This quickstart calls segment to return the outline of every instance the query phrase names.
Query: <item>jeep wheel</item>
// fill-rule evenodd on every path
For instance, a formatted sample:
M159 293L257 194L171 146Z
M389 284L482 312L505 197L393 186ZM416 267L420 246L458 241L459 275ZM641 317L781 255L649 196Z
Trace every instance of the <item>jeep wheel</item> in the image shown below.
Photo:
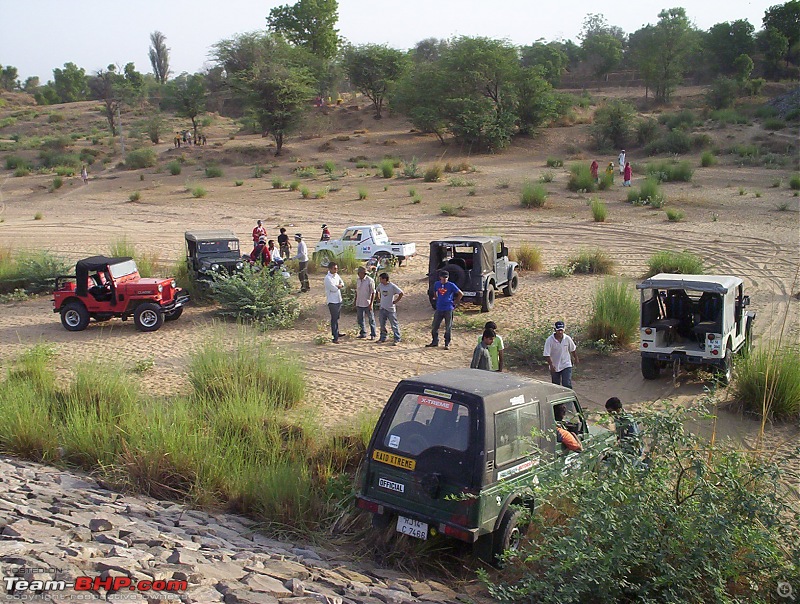
M498 529L493 538L493 564L498 567L502 566L501 557L504 552L509 550L514 552L518 551L522 537L526 531L526 527L521 524L522 512L517 509L509 508L505 512Z
M507 296L513 296L518 288L518 275L516 271L513 271L511 279L507 283L503 290L504 294Z
M62 324L65 329L69 331L81 331L87 328L90 318L89 312L81 302L71 302L62 307L60 315Z
M439 269L439 271L445 270L449 273L448 279L461 289L472 289L467 287L466 278L466 273L464 269L457 264L451 264L446 264ZM438 270L436 277L438 281Z
M658 362L656 359L649 357L642 357L641 362L641 369L644 379L649 380L654 380L658 378L660 374L660 367Z
M134 312L134 323L137 329L144 332L152 332L158 330L162 325L164 320L164 316L159 305L154 303L141 303L136 308Z
M716 378L719 384L724 385L728 385L732 379L733 369L733 355L731 349L727 347L721 365L716 368Z
M484 291L482 299L481 312L489 312L493 308L495 300L495 291L492 283L489 283Z
M749 355L752 351L753 344L752 337L752 321L748 319L745 329L745 337L743 346L740 351L745 355Z
M184 308L181 306L171 311L164 313L164 321L173 321L178 319L182 315Z

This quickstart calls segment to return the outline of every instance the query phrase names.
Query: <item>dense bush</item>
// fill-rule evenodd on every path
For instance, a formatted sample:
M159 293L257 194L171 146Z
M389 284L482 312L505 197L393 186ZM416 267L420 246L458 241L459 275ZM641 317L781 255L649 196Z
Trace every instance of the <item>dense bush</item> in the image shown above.
M639 334L639 298L634 288L628 283L622 280L613 278L606 278L601 284L595 293L592 300L592 311L587 326L587 334L591 341L601 340L615 345L626 346L637 338Z
M722 124L747 124L751 120L745 115L740 113L734 109L721 109L711 112L711 119Z
M177 160L169 161L166 166L171 175L175 176L181 174L182 168L181 162Z
M601 200L596 197L593 197L590 203L590 207L594 222L605 222L607 215L607 207Z
M701 167L709 167L714 165L717 163L717 159L712 151L704 151L701 156Z
M541 270L543 264L542 259L542 253L540 248L536 246L526 244L522 244L519 248L512 249L509 255L511 260L517 262L520 270L525 271L532 271L536 272Z
M602 149L610 145L616 148L624 148L631 139L631 135L634 127L635 108L626 101L610 101L595 112L594 121L590 129L590 133L596 147Z
M691 110L685 109L675 113L665 113L660 115L658 121L666 126L670 130L674 130L678 129L687 130L691 129L699 123L694 113Z
M789 184L790 188L795 191L800 190L800 174L794 174L790 177Z
M205 176L208 178L215 178L222 177L224 174L222 168L218 166L210 166L205 169Z
M702 259L688 251L678 252L670 250L664 250L655 253L648 259L648 270L645 277L650 277L659 273L686 274L704 274L704 268Z
M545 205L547 197L547 192L543 185L525 182L520 195L520 199L522 207L529 208L539 208Z
M63 259L47 251L40 251L22 252L15 254L0 251L0 294L10 293L19 288L23 289L28 293L41 293L53 290L55 276L71 273L70 265Z
M581 462L565 471L563 463L540 464L545 471L531 488L533 501L543 502L531 519L530 539L524 539L516 553L508 551L505 571L490 579L488 573L480 572L494 599L506 603L573 604L602 603L752 602L763 603L778 601L775 585L797 577L797 564L800 557L800 536L790 483L795 482L796 451L786 460L747 450L734 443L709 442L688 429L698 418L708 414L706 409L687 410L678 406L637 414L636 420L642 425L649 451L645 464L635 461L621 448L581 452Z
M683 130L675 129L645 146L645 152L649 155L654 155L662 153L682 154L689 152L692 146L692 142L690 136Z
M13 170L18 168L22 168L30 170L32 167L31 163L27 160L18 156L10 155L5 157L5 165L7 170Z
M390 178L394 177L394 171L395 169L393 160L389 159L385 159L380 162L379 169L383 178Z
M657 121L650 118L646 118L637 122L636 127L636 140L639 145L643 146L656 139L658 134L658 125Z
M81 160L79 155L72 153L72 154L54 150L43 150L38 154L44 168L53 168L57 166L67 166L75 168L79 168L81 164Z
M661 161L647 164L646 169L646 173L660 182L674 182L679 181L686 182L690 182L693 174L693 169L688 161L674 162L676 161Z
M570 177L567 186L570 191L581 191L590 192L595 190L596 186L595 179L592 177L590 167L587 165L582 163L570 165Z
M652 178L646 178L642 183L641 187L637 189L633 188L629 189L627 197L628 202L640 205L650 205L654 207L660 207L665 203L665 198L656 179Z
M606 252L598 248L593 249L580 249L577 254L570 257L568 263L574 273L585 274L607 274L611 272L614 264Z
M706 101L711 108L717 110L732 107L738 95L739 88L739 84L736 80L722 76L718 76L712 83L706 95Z
M219 315L246 320L259 324L267 329L286 328L291 327L299 315L299 306L297 300L293 297L289 286L280 274L271 275L265 270L258 272L247 265L242 273L234 276L220 276L212 283L213 295L220 305Z
M423 180L426 182L438 182L441 178L443 170L441 164L434 164L425 170L423 176Z
M138 169L155 166L157 162L157 157L155 151L150 148L140 148L129 152L126 158L125 165L128 169Z
M800 417L800 350L794 346L778 347L768 343L763 347L757 348L735 364L735 379L733 385L733 396L738 406L747 412L766 417L796 422Z

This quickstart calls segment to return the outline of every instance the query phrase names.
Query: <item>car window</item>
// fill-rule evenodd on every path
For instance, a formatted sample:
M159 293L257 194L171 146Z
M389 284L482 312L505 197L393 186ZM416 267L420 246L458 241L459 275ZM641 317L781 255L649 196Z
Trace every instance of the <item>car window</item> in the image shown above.
M238 251L239 248L238 241L230 241L224 240L222 241L203 241L198 243L199 251L202 253L222 253L230 251Z
M135 261L131 260L128 261L111 265L109 267L112 277L116 279L127 275L132 274L137 272L137 267Z
M470 431L469 410L466 406L457 402L439 399L428 395L413 393L406 393L397 408L383 440L383 446L396 452L417 455L430 448L439 446L465 452L468 448Z
M496 466L501 466L506 463L516 460L530 453L533 447L534 441L532 434L532 430L539 427L538 402L508 409L495 414L495 441L496 445L495 460Z

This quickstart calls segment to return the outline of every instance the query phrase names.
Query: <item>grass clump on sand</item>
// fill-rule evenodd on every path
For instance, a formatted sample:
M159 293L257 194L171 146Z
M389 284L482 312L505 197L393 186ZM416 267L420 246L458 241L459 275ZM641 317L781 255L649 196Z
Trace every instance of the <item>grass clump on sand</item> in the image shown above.
M702 259L688 251L678 252L670 250L663 250L653 254L648 261L648 270L645 277L650 277L660 273L683 274L704 274L704 268Z
M41 293L53 290L55 277L71 272L70 265L63 259L48 251L27 251L14 253L9 249L0 248L0 294L8 294L17 289L21 289L30 294Z
M606 252L598 248L593 249L585 249L579 250L578 254L573 256L569 259L568 263L572 268L574 273L583 274L607 274L611 272L614 264Z
M533 322L526 326L511 332L508 337L504 337L504 356L506 364L512 367L524 367L535 369L547 363L543 355L544 344L546 339L553 333L551 322L541 321Z
M661 191L658 181L654 178L648 177L644 181L639 189L631 188L628 193L627 197L627 201L636 205L648 205L659 208L663 206L665 202L665 197Z
M755 349L737 362L734 369L733 395L737 405L743 410L770 419L776 419L796 422L800 417L800 352L797 347L767 345L764 347Z
M579 192L577 191L591 192L596 189L595 179L592 177L590 167L582 163L580 164L573 164L570 168L570 177L567 186L570 191Z
M545 205L547 197L547 190L540 184L534 184L530 182L525 182L520 195L520 199L522 207L529 208L540 208Z
M590 203L590 207L594 222L605 222L607 215L607 208L605 204L601 200L596 197L593 197Z
M423 174L423 182L438 182L441 178L443 170L441 164L434 164L434 165L426 169Z
M301 363L279 355L266 343L254 343L253 335L243 330L236 341L216 337L192 355L189 370L190 392L166 400L151 398L137 389L135 378L118 363L81 364L68 384L56 378L52 367L53 349L38 345L14 362L0 385L0 451L28 459L71 464L102 476L106 481L159 498L182 501L243 513L276 529L299 534L328 527L349 495L354 469L364 450L362 424L353 427L353 435L323 432L312 415L292 412L303 399L306 387ZM288 412L298 417L288 420Z
M542 256L542 252L539 247L527 244L522 244L519 248L513 249L509 255L511 260L517 262L520 270L537 272L541 270L543 265Z
M646 169L647 175L655 179L659 182L690 182L694 171L689 162L687 161L676 162L672 161L661 161L647 164Z
M638 336L639 330L639 299L635 290L625 281L613 278L606 278L595 292L592 302L592 312L588 322L587 329L588 337L594 341L602 340L607 343L624 346L635 340Z

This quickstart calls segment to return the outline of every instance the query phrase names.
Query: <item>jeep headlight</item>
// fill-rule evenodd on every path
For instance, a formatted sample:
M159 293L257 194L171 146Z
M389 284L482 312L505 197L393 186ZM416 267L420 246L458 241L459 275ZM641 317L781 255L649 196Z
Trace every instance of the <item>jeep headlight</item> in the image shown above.
M171 288L176 289L177 285L175 280L172 280L170 284Z
M241 270L243 267L244 266L242 262L237 262L236 265L235 264L237 270Z
M157 290L158 288L158 292L162 292L163 290L163 285L161 284L159 284Z
M219 265L217 263L213 263L210 268L211 268L212 271L216 271L219 269Z

